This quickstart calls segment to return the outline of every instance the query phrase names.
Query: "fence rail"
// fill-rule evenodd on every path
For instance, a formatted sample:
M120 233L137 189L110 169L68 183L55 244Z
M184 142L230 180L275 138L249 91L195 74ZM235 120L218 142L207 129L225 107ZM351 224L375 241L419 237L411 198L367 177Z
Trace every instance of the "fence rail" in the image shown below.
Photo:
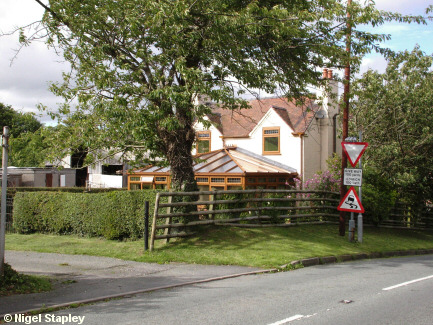
M154 241L158 239L165 239L167 243L171 238L189 236L194 234L192 227L203 225L235 226L242 227L284 227L308 223L321 224L325 223L336 222L339 216L336 209L339 193L324 191L259 189L255 190L208 191L194 192L166 192L158 193L156 197L151 236L150 250L154 249ZM207 195L211 199L184 202L183 197L202 197ZM167 203L160 202L163 197L168 197ZM164 218L166 223L159 222ZM166 211L159 211L165 207ZM172 230L179 230L174 234ZM164 234L160 233L164 229Z

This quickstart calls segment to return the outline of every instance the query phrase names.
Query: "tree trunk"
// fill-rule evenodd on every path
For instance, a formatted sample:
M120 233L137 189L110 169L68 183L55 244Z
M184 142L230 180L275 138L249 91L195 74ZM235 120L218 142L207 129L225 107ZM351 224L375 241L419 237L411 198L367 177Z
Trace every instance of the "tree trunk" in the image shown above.
M163 129L159 132L164 148L165 156L171 168L171 191L191 192L198 191L193 168L193 159L191 151L195 140L195 131L193 127L193 122L189 115L178 111L176 117L179 123L177 130L167 130ZM181 202L193 202L198 200L198 195L194 195L194 196L174 197L173 202L178 200ZM176 212L185 212L196 211L197 207L194 205L177 208ZM186 222L198 218L196 217L192 217L188 218L179 218L178 222Z

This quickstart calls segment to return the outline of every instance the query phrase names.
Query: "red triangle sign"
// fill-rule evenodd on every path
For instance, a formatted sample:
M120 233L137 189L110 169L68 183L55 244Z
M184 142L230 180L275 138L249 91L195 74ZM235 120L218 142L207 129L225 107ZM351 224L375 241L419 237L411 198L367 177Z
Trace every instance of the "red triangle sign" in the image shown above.
M363 207L354 187L352 186L341 201L337 209L341 211L355 212L364 213L364 207Z
M352 167L355 167L357 164L362 155L368 146L368 143L364 142L342 142L343 151L345 152L349 160Z

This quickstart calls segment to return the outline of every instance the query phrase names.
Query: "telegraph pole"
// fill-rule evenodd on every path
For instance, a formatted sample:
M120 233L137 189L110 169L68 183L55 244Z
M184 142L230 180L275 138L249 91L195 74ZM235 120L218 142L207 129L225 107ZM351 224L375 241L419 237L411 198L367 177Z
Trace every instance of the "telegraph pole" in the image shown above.
M4 267L5 245L5 238L7 203L7 173L8 151L9 127L5 125L3 129L2 142L2 175L1 208L0 231L0 276L3 277L4 273Z
M352 26L351 21L351 16L349 10L353 0L347 0L347 20L346 24L347 28L346 41L346 59L344 87L344 102L343 115L342 136L343 142L348 136L348 130L349 108L350 77L350 66L351 44L351 32ZM343 183L343 178L344 170L347 166L347 159L346 155L342 155L342 161L340 191L340 199L342 199L346 192L346 188ZM340 211L339 224L339 232L340 236L345 236L345 212Z

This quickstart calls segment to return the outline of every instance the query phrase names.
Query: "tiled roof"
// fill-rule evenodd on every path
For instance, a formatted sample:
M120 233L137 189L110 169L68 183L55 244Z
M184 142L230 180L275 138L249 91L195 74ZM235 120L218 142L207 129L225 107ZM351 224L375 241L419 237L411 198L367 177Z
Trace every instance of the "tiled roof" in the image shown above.
M253 100L249 102L251 108L247 109L229 110L216 106L212 108L213 114L208 117L222 133L224 137L247 137L254 128L269 110L273 108L278 115L283 119L287 125L291 127L294 133L304 133L309 125L315 113L320 107L311 100L307 100L303 105L298 105L293 101L289 102L286 98L281 97L277 98L269 98L258 100Z

